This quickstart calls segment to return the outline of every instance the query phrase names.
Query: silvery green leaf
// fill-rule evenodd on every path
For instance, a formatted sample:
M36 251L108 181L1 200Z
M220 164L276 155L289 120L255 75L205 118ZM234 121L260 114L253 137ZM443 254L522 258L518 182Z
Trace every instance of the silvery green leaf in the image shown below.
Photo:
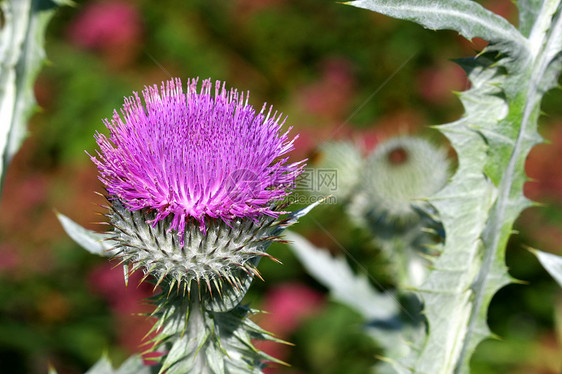
M423 337L424 327L416 311L411 312L401 304L394 292L379 292L371 285L366 276L355 274L344 258L340 257L332 257L328 251L317 248L300 235L289 231L284 235L292 243L288 244L311 276L328 288L333 299L350 307L362 315L365 319L365 331L380 345L385 349L385 359L378 364L375 372L384 373L393 373L401 367L395 363L399 359L405 360L414 353L411 348L411 341Z
M531 251L535 254L540 262L550 275L556 280L558 284L562 287L562 256L552 254L537 250Z
M529 36L529 35L534 24L540 11L543 1L541 0L519 0L516 2L519 13L519 29L521 33L525 36Z
M492 42L500 44L507 44L511 46L511 50L517 52L517 54L525 52L529 42L518 32L516 28L503 18L487 10L476 2L468 0L356 0L346 3L353 6L370 10L396 18L412 21L432 30L441 30L445 29L457 31L469 40L475 37L480 37Z
M69 2L61 0L2 0L0 4L0 10L3 15L3 22L0 35L0 150L2 158L0 165L0 190L2 185L8 166L26 136L27 130L27 123L36 105L33 90L34 81L45 58L45 53L43 47L46 28L58 5Z
M418 291L424 300L430 333L427 341L423 343L420 356L414 366L422 373L468 373L470 357L479 342L491 335L486 323L488 306L494 294L510 280L505 263L505 248L516 218L530 203L523 195L522 187L526 179L524 168L525 160L532 147L542 140L537 131L537 122L540 111L540 103L545 87L541 85L552 59L557 31L550 33L551 27L560 28L557 17L548 28L541 23L536 23L531 34L534 41L530 59L497 58L482 56L464 65L474 87L460 96L466 111L464 117L455 123L441 127L442 132L449 138L459 157L459 168L450 184L430 200L439 213L445 229L446 241L442 254L434 263L432 272ZM537 30L545 30L542 36ZM537 18L544 19L542 13ZM443 315L450 316L445 321Z
M106 234L99 233L86 229L61 213L57 213L57 217L68 235L78 244L92 254L108 257L112 256L113 248L115 247L115 243L111 240L110 240Z
M373 288L365 275L361 276L356 275L343 257L334 257L326 250L318 249L303 237L293 232L287 232L284 237L290 241L289 245L309 274L329 289L332 298L355 309L367 319L376 319L380 320L389 319L399 313L400 307L394 295L390 293L382 293Z

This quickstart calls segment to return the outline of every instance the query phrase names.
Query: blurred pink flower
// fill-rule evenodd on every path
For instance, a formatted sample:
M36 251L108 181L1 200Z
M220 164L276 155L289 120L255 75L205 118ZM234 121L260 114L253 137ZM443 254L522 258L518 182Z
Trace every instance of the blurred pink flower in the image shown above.
M246 19L261 11L273 8L280 5L287 0L236 0L236 9L238 14L244 19Z
M286 283L273 288L267 295L263 307L268 314L261 324L265 330L271 331L277 335L285 335L291 333L298 325L302 319L316 312L323 303L324 299L322 294L305 285L298 283Z
M304 111L321 117L327 120L341 120L344 115L348 114L348 106L355 90L356 82L353 72L353 66L348 60L341 58L332 58L325 60L322 64L322 69L321 78L317 81L301 88L300 92L296 93L297 101Z
M468 82L464 70L456 64L450 62L422 70L418 76L417 81L417 86L418 90L424 99L433 104L445 104L453 100L457 100L451 91L462 91L466 89Z
M553 218L548 216L549 215L540 209L528 209L523 212L517 223L517 230L524 232L524 236L528 242L532 243L533 247L562 255L562 248L560 248L560 243L562 243L562 229L557 221L553 221Z
M484 50L485 47L488 46L489 42L479 37L476 37L470 40L468 40L459 34L457 37L459 43L464 53L461 57L473 57L475 53L478 53Z
M119 1L105 1L90 3L84 7L74 20L70 24L67 30L67 37L71 43L82 48L102 52L115 63L122 63L127 62L136 54L143 31L141 18L137 9L130 3Z
M275 287L267 294L262 308L267 313L262 315L259 324L263 329L272 333L278 338L285 339L296 329L303 319L311 316L315 313L320 310L324 302L324 296L317 291L307 286L300 283L286 283ZM257 348L267 353L276 358L283 360L288 356L290 347L275 342L261 341L255 342ZM271 374L277 373L280 369L276 365L265 369L264 373Z
M21 230L22 228L37 227L37 218L41 212L48 196L49 181L48 176L38 173L31 173L25 174L25 170L12 170L16 167L12 167L6 179L5 188L3 193L2 206L3 215L0 218L0 224L7 230Z
M152 324L148 317L140 314L151 313L151 308L148 304L141 301L152 295L152 288L150 284L146 282L139 284L142 275L139 271L130 275L128 288L124 284L122 267L120 266L114 268L112 264L106 263L92 270L89 276L89 281L90 287L94 293L103 297L108 303L115 314L116 319L115 324L120 345L124 347L131 353L135 353L141 351L141 345L148 340L143 339L152 326Z
M381 142L385 138L384 134L378 127L375 126L364 129L358 129L352 134L352 138L357 147L362 153L365 158L373 151L377 144Z
M512 0L488 0L483 3L484 7L496 14L500 15L501 17L505 18L512 23L516 23L518 15L517 8L515 4Z
M404 109L400 109L393 112L390 112L378 118L375 123L370 127L374 130L367 130L366 132L371 131L377 135L369 135L377 138L379 142L383 139L408 134L412 134L418 132L427 122L422 113L415 110Z
M125 286L123 274L123 270L121 266L114 267L114 264L106 263L93 269L89 275L89 283L93 292L103 297L116 312L128 315L128 314L139 311L139 301L152 295L152 288L149 283L144 282L139 285L142 275L139 271L129 276L129 287Z
M17 249L13 246L9 244L3 243L5 244L0 244L0 274L4 273L8 273L15 272L18 268L22 261Z
M309 128L301 126L299 128L299 136L295 140L294 145L295 147L291 154L291 160L295 161L307 158L309 162L313 162L316 147L325 141L337 139L337 137L332 136L333 129L327 126L316 128Z

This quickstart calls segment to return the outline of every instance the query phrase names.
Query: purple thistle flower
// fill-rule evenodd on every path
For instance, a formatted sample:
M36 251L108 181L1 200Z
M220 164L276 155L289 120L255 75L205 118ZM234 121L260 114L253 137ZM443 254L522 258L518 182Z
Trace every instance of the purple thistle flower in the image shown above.
M155 336L150 340L156 352L162 354L160 371L169 373L261 371L270 357L253 347L252 339L275 340L246 317L252 311L240 304L254 278L260 276L257 266L262 257L274 258L265 252L273 241L282 241L281 233L311 209L315 204L280 219L284 198L291 193L296 178L303 170L304 162L288 163L287 153L292 150L295 138L289 139L288 132L280 132L285 120L265 104L259 114L248 103L248 96L217 82L205 79L198 93L198 79L188 80L186 94L178 78L145 88L141 96L137 93L126 99L121 112L115 111L111 120L103 121L111 133L107 136L99 133L95 136L99 149L91 159L96 164L109 196L108 216L112 229L104 235L110 244L112 256L123 264L126 283L130 274L142 269L144 275L141 282L151 276L156 289L162 284L162 292L151 300L157 305L152 315L158 319L152 330Z
M284 212L276 210L276 203L289 194L296 178L302 171L304 161L288 164L286 154L293 149L294 138L289 141L288 132L280 133L283 122L280 114L265 106L258 114L248 102L248 97L234 89L228 91L221 82L216 81L213 97L211 79L203 81L201 91L197 92L198 79L187 80L187 93L183 92L181 80L176 78L162 84L159 91L156 85L147 88L142 92L146 108L137 93L126 99L120 115L116 110L112 119L103 121L110 131L110 137L98 133L95 138L101 150L92 159L100 172L100 178L110 195L115 196L130 211L148 209L156 213L150 223L155 225L170 215L168 231L176 230L183 245L186 224L192 219L199 223L201 231L205 232L205 220L209 218L220 219L227 223L236 218L250 218L254 220L264 215L275 217Z

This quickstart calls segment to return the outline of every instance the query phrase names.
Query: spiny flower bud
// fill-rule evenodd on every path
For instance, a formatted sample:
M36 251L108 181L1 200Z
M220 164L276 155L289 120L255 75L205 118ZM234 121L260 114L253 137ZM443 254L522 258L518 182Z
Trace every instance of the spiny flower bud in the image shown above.
M132 263L132 271L141 268L161 281L168 276L168 282L187 289L193 283L206 284L208 289L220 291L223 279L234 286L238 283L233 274L241 270L253 276L257 274L253 258L265 255L265 249L277 236L279 222L275 219L282 213L282 199L290 193L296 177L302 172L303 162L287 163L287 153L293 149L293 140L289 140L287 132L281 134L281 116L264 106L258 114L248 102L248 98L233 89L227 91L223 83L216 82L213 96L211 80L204 80L201 90L197 92L197 79L188 81L186 94L179 79L173 79L161 85L160 91L155 85L143 90L144 106L138 93L126 99L120 115L116 110L111 121L104 121L111 135L97 134L96 139L100 149L92 159L100 173L100 179L106 187L111 208L109 216L114 229L113 238L118 242L117 255L123 262Z
M427 273L427 255L437 254L441 237L442 228L438 218L433 215L433 211L429 204L424 203L424 199L431 196L444 186L449 176L449 163L445 150L434 146L427 141L420 138L404 136L391 139L378 145L365 162L365 169L356 190L346 208L351 218L359 225L368 229L372 235L374 240L391 263L396 282L406 287L417 286L423 282Z
M171 219L167 218L158 222L154 225L147 225L146 220L151 221L156 216L155 212L128 211L119 200L114 199L109 216L112 224L115 229L112 238L117 244L117 256L123 262L132 263L131 273L142 267L147 275L152 275L160 282L167 276L171 283L183 288L183 293L188 293L191 281L205 284L210 292L222 292L223 281L236 288L242 288L241 282L232 269L237 269L253 277L259 275L252 260L257 256L269 256L264 252L273 240L278 240L277 236L273 235L276 228L275 219L269 216L263 216L255 221L241 218L231 220L228 224L223 221L207 219L205 232L201 231L197 223L187 226L183 234L183 246L176 235L166 233L171 224Z
M425 140L418 138L404 136L391 139L379 145L366 161L364 175L360 184L360 193L353 205L356 207L361 206L369 210L368 215L390 222L400 223L415 219L418 215L414 207L422 199L429 197L443 187L449 176L449 163L445 150L437 148Z

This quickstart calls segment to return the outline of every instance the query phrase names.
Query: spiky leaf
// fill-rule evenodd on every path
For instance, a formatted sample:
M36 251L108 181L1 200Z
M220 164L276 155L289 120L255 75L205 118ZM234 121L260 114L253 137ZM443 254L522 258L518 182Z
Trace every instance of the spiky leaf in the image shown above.
M413 360L403 360L401 371L421 373L468 373L468 361L477 344L489 334L486 319L489 302L496 291L510 281L504 262L505 249L515 218L531 203L523 196L522 188L525 181L524 162L532 146L542 141L536 129L542 95L555 84L559 74L562 37L561 5L559 0L525 1L521 2L523 34L519 33L503 19L488 12L471 0L426 0L412 1L362 0L350 4L370 9L399 18L416 21L427 28L456 30L468 38L478 36L493 42L487 50L496 52L461 61L472 83L472 88L460 96L465 109L465 115L458 121L440 127L441 132L448 137L456 152L459 160L458 170L449 184L429 201L437 210L445 231L446 238L442 254L434 262L431 273L417 291L424 301L429 333L425 340L419 342L420 354Z
M347 3L353 6L370 10L396 18L412 21L432 30L455 30L469 40L475 37L480 37L495 43L510 45L510 49L524 53L527 49L528 41L518 32L516 28L503 18L489 11L474 1L470 0L358 0Z
M33 84L40 68L45 58L45 53L43 48L46 28L56 9L60 5L69 2L62 0L2 0L0 4L0 8L3 15L3 23L0 35L0 148L2 159L0 166L0 191L9 164L26 136L28 121L36 104L33 92Z
M107 234L103 233L99 233L86 229L61 213L57 213L57 218L68 235L78 244L92 254L108 257L112 256L114 253L113 249L117 243L111 240Z

